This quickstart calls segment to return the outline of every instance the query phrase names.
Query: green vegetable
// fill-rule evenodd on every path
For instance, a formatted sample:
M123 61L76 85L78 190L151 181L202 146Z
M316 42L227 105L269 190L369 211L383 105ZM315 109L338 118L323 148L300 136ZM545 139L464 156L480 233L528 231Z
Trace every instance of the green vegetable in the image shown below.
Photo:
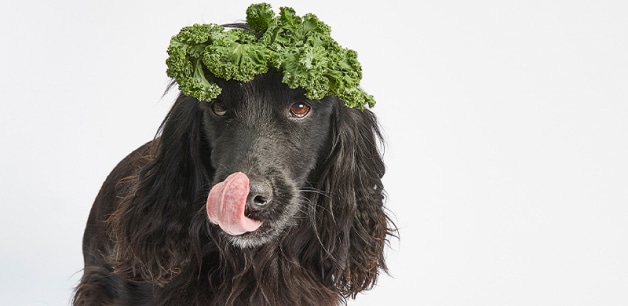
M349 107L362 109L367 105L372 108L375 104L375 100L358 86L362 76L361 67L355 51L341 47L330 35L332 29L312 14L307 14L302 17L297 16L292 8L282 6L277 17L267 2L248 6L246 22L251 31L236 28L227 30L223 27L215 24L196 24L182 29L177 35L172 37L168 50L167 75L175 79L181 92L202 101L210 101L220 94L221 88L207 78L208 74L227 80L233 79L242 82L249 82L257 75L266 73L270 67L283 72L282 81L291 88L303 88L307 98L317 100L329 96L337 96Z

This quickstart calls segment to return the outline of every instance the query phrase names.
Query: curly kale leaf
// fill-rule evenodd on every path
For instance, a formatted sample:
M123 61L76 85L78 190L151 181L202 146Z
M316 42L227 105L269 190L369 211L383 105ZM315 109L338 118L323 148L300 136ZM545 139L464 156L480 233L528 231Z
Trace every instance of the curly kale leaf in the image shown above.
M287 84L290 88L302 88L306 90L305 94L308 99L318 100L323 98L329 94L329 81L321 72L325 70L326 64L326 58L320 55L326 53L322 47L307 47L309 48L292 49L287 49L281 56L284 60L280 68L283 72L283 77L282 81Z
M241 82L246 82L250 81L257 75L268 72L268 60L271 56L271 52L264 47L255 43L256 39L252 33L234 29L230 31L216 35L212 45L206 47L203 57L203 62L211 73L220 78L227 80L234 79Z
M202 101L209 101L215 98L220 94L221 90L219 86L207 80L201 59L205 49L211 43L210 36L223 32L224 28L220 26L212 24L208 24L202 25L196 24L192 26L183 28L180 33L172 38L167 52L169 56L166 62L168 68L166 74L177 82L180 91L189 96L192 96Z
M271 50L279 52L286 48L297 47L302 46L305 39L301 30L302 20L300 17L295 15L294 9L287 7L281 7L280 10L279 15L270 22L266 31L260 38L259 42Z
M358 87L362 76L362 70L355 51L343 48L331 37L331 28L312 14L306 14L297 24L291 10L284 10L278 22L270 26L265 37L261 38L280 54L275 59L274 65L284 73L283 82L287 84L292 88L302 88L306 90L305 96L310 99L321 99L327 96L336 96L342 99L348 107L362 108L366 105L374 106L375 100ZM277 25L279 29L272 27Z
M193 77L189 78L182 90L187 95L195 97L200 101L204 101L208 102L215 98L221 93L221 89L218 85L207 80L205 76L204 69L200 61L196 61L195 68ZM181 88L181 85L178 86Z
M249 6L246 11L247 15L246 21L248 26L256 33L260 34L266 32L271 22L275 16L275 14L271 7L271 5L266 3L261 3L255 4Z

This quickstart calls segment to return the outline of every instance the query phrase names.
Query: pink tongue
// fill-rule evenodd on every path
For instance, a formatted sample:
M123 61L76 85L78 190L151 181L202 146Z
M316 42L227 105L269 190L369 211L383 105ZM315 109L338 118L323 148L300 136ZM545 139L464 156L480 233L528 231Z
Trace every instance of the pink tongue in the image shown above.
M207 212L211 222L217 224L227 233L231 235L240 235L248 232L255 231L263 223L249 218L244 215L246 201L249 191L249 178L243 173L237 172L230 175L223 181L215 185L209 192L207 203Z

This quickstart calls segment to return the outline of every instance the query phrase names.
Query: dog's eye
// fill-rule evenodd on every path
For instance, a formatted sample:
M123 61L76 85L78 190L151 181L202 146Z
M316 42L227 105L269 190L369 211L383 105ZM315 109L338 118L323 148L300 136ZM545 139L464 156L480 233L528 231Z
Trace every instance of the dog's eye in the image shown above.
M227 112L227 108L219 102L215 101L211 104L211 108L214 113L219 116L222 116L226 114Z
M308 104L302 103L295 103L290 106L290 113L293 117L298 118L302 118L304 117L310 112L311 108Z

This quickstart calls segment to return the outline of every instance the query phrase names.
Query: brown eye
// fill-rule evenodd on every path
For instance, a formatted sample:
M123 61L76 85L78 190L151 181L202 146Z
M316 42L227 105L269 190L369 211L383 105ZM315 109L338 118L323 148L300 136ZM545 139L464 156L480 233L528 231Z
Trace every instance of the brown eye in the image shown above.
M295 103L291 105L290 109L290 113L293 117L298 118L302 118L304 117L310 112L311 108L308 104L302 103Z
M211 104L211 108L214 113L219 116L222 116L226 114L227 110L227 108L223 106L220 102L216 102L216 101Z

